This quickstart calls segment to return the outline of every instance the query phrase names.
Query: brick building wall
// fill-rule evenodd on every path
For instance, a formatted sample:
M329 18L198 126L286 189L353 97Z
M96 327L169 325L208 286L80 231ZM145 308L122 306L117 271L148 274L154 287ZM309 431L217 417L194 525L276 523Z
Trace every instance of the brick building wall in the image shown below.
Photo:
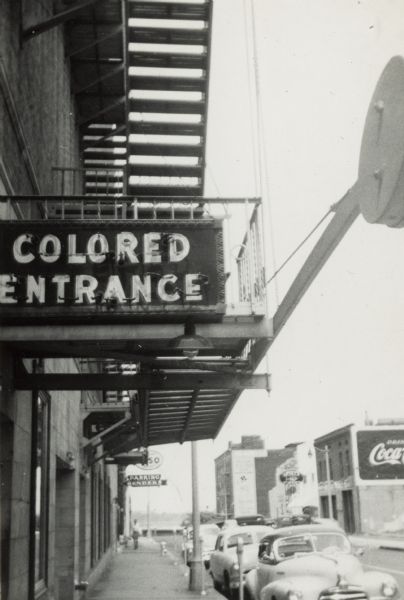
M404 485L399 485L393 486L389 485L363 486L358 488L358 493L360 505L361 519L361 529L362 533L385 534L402 530L404 519ZM374 509L377 505L377 510Z
M277 449L265 450L265 441L259 436L241 436L241 443L229 442L228 449L215 460L216 496L216 511L221 514L233 515L237 512L238 502L243 493L245 500L247 489L242 489L245 478L245 486L249 491L251 507L254 503L254 513L270 515L268 492L275 484L276 468L289 457L293 455L294 447ZM236 516L248 513L244 511Z
M63 27L56 27L27 41L21 39L21 29L53 15L53 0L44 0L40 2L16 2L12 0L0 0L0 76L1 90L0 119L3 134L0 139L0 153L6 175L15 194L28 194L33 193L52 194L55 177L51 167L60 166L79 166L79 142L75 114L74 98L71 93L71 86L69 65L65 58Z
M34 566L30 560L36 540L33 534L35 483L36 474L33 468L33 393L13 391L10 382L14 357L7 345L0 345L0 461L3 465L1 473L1 597L10 600L32 600L41 593L41 598L57 600L77 600L81 594L74 589L75 581L89 578L117 537L111 499L117 495L115 469L97 464L98 487L104 499L91 506L91 473L81 469L82 420L80 392L53 392L46 395L49 412L49 436L46 491L46 525L43 529L45 553L43 557L45 585L41 592L33 589ZM23 43L21 30L53 15L55 1L51 0L0 0L0 194L54 194L58 192L53 167L79 167L79 138L74 97L71 92L70 66L65 58L64 26L57 26ZM46 372L78 373L79 365L72 359L46 359L40 367ZM91 513L96 515L96 525L102 524L105 532L98 536L104 544L98 544L92 561L91 555L92 531ZM13 216L24 218L29 216L28 209L14 203ZM4 203L0 205L0 219L8 218ZM31 368L32 361L27 361L27 368Z
M391 479L368 481L362 481L359 476L358 452L356 437L356 428L352 423L344 427L326 434L315 440L319 484L320 508L323 515L328 517L328 495L332 496L333 516L348 533L382 534L401 530L404 519L404 479ZM327 481L324 449L326 445L329 450L330 481Z

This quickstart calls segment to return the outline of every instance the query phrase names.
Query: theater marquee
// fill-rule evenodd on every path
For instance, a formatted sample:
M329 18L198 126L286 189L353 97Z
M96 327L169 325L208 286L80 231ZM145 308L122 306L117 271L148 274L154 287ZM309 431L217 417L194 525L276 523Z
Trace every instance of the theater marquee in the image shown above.
M183 320L185 314L204 315L213 313L220 315L224 309L224 275L221 222L212 220L194 222L152 221L113 221L56 222L52 221L1 222L0 261L0 312L2 322L27 320L33 321L57 318L67 321L76 321L91 315L93 322L113 322L164 316L164 320Z

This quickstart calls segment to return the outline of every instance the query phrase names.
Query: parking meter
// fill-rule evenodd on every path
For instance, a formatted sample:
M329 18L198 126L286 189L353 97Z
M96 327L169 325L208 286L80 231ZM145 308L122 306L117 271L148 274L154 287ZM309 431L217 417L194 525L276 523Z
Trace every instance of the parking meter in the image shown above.
M239 568L239 600L243 600L244 596L243 579L243 554L244 550L243 546L244 546L242 537L238 537L237 542L237 556Z

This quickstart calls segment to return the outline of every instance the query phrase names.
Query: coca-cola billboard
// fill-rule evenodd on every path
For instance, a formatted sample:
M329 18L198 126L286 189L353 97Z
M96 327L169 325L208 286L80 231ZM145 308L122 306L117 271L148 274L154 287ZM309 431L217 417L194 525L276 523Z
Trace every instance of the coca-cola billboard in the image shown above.
M359 468L359 475L362 480L378 480L404 479L404 429L373 429L358 431L357 435L358 458Z

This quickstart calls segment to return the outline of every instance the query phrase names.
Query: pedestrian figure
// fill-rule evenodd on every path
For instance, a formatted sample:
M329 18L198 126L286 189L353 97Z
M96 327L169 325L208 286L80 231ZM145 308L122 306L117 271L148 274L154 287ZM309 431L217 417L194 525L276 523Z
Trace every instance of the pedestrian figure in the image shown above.
M137 549L138 547L138 541L139 537L141 534L141 530L136 519L135 519L133 523L132 531L133 545L134 549Z

